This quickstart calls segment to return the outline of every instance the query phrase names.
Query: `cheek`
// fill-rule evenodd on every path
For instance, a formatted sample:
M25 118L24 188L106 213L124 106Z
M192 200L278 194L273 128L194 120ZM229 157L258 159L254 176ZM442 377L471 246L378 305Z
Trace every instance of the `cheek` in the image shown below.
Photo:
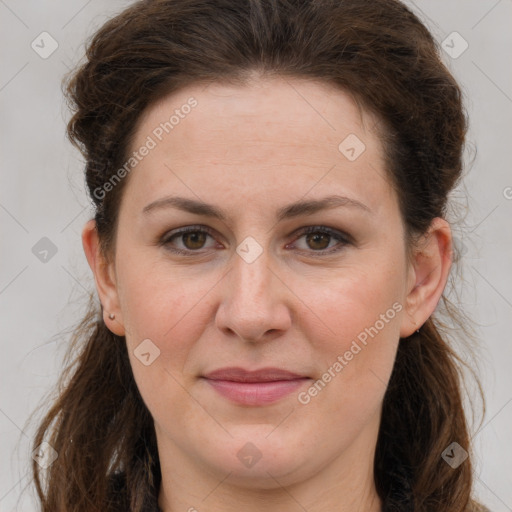
M126 332L126 340L132 369L137 387L146 405L159 423L166 424L170 421L169 410L173 411L173 417L182 417L193 423L200 421L200 411L190 407L191 400L185 388L187 384L183 372L190 353L195 343L201 336L208 318L206 297L213 284L203 279L184 279L179 271L169 272L168 268L153 266L145 272L133 270L138 267L131 260L132 265L119 266L120 300ZM150 353L149 360L150 364L146 365L142 354Z
M310 319L308 339L325 346L325 340L330 340L329 344L338 351L349 350L352 340L358 339L364 343L365 332L369 338L368 329L373 333L372 338L385 338L390 331L397 332L402 304L403 277L398 270L400 266L376 264L333 271L322 279L315 279L315 287L311 286L311 280L303 280L294 290L311 308L307 314ZM377 333L371 327L376 327Z
M171 267L163 262L155 262L149 257L141 256L137 262L134 258L119 266L118 273L119 281L122 285L119 294L128 348L132 357L143 340L149 339L159 350L157 364L177 376L183 373L191 351L196 343L202 336L207 325L213 321L211 305L208 299L215 285L220 286L218 273L210 272L195 273L195 269ZM135 368L140 364L135 360Z
M307 282L299 293L312 308L305 312L304 321L305 334L319 360L320 383L303 396L303 402L316 402L315 408L323 404L333 408L335 417L349 412L363 421L363 417L372 414L383 396L392 371L399 339L401 313L403 309L401 292L403 284L399 261L395 266L386 262L345 269L336 276L331 275L328 281L319 280L314 290Z
M400 290L401 279L396 271L387 272L377 267L371 271L365 272L352 269L350 278L330 279L329 286L316 288L307 295L312 311L306 312L308 321L304 320L305 336L309 339L318 358L318 379L297 398L307 415L325 418L321 435L332 438L333 445L347 443L366 425L373 425L372 419L379 411L394 364L399 338L401 312L402 308Z

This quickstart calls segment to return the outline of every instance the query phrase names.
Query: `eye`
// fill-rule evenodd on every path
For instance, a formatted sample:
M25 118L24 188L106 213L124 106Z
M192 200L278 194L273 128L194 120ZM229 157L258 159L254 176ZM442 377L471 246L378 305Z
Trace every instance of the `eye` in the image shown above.
M347 245L352 244L350 236L324 226L310 226L300 231L297 240L304 237L307 245L305 251L309 247L320 256L337 252L344 248ZM338 243L332 247L332 245L330 250L326 250L334 239Z
M169 250L178 254L189 254L203 249L207 236L212 238L212 231L208 228L201 226L190 226L165 235L160 244L164 246ZM181 241L184 246L184 249L172 247L171 246L172 241L176 238Z
M347 245L353 243L351 237L347 234L332 229L325 226L310 226L301 230L296 236L295 240L299 240L304 237L307 247L298 250L316 253L315 256L321 256L334 253L340 251ZM213 231L205 226L190 226L168 233L161 239L160 244L168 250L177 254L190 255L194 253L198 253L201 249L205 249L205 244L208 237L213 239ZM183 248L177 248L172 246L175 239L181 242ZM339 242L329 249L328 248L332 241ZM308 251L308 248L313 250Z

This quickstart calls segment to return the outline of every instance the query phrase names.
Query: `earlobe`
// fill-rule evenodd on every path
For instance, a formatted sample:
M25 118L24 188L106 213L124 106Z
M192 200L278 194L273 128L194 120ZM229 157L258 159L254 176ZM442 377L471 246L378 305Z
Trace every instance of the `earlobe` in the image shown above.
M452 262L452 243L451 230L447 221L438 217L433 220L427 232L416 245L414 252L414 260L411 264L405 309L400 332L400 337L404 338L409 336L423 325L435 310L446 286Z
M89 265L94 275L95 283L99 298L103 308L103 315L105 323L111 332L119 336L125 336L125 331L120 308L116 283L114 278L113 263L106 261L100 247L95 221L92 219L87 222L84 227L82 233L82 244Z

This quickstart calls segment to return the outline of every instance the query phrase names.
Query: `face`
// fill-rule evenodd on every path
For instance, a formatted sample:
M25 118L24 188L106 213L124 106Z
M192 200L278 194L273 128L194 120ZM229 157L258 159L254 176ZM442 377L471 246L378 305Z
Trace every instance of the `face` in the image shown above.
M227 475L242 484L272 487L299 482L331 469L338 474L371 457L377 438L382 402L401 337L413 332L404 305L416 279L406 258L404 228L395 194L387 176L375 117L360 112L348 94L317 82L277 79L259 79L246 86L221 85L195 86L169 96L150 108L140 120L131 151L136 151L120 207L113 272L116 319L109 327L125 336L137 387L154 419L162 465L174 463L212 475Z

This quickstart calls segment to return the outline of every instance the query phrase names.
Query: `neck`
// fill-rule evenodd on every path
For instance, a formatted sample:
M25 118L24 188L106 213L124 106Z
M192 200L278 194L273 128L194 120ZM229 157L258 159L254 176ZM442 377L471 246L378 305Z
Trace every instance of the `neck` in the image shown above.
M310 512L381 512L383 505L375 487L373 466L375 446L370 446L357 440L340 456L327 463L309 478L295 481L290 475L276 478L269 473L267 480L260 480L256 483L240 480L233 473L217 474L203 467L197 467L174 446L159 446L162 475L162 482L159 495L159 506L162 512L219 512L238 512L242 509L246 512L296 512L301 509Z

